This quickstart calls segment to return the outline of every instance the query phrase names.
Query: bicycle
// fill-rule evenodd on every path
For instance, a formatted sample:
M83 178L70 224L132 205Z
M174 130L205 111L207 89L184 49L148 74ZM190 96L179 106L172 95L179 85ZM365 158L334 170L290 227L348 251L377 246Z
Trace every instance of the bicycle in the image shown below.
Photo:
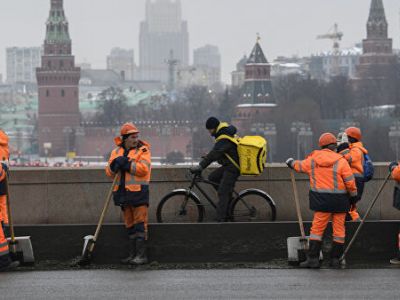
M158 205L156 214L158 223L185 223L202 222L205 215L205 207L200 198L193 190L195 186L215 210L216 205L203 188L198 184L202 183L218 187L218 184L205 179L200 175L195 175L189 174L191 178L191 182L188 188L184 189L176 189L164 196ZM276 221L276 206L272 197L262 190L252 188L240 191L239 193L234 190L232 198L228 206L228 219L232 222L251 222L272 221Z

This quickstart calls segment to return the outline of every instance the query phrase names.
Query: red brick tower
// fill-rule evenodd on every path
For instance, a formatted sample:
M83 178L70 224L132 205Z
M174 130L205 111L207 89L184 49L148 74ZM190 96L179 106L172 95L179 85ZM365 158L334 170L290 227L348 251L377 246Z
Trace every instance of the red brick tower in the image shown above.
M273 95L270 72L271 72L271 66L268 62L260 45L260 39L258 36L256 43L245 65L245 82L243 88L243 93L241 99L241 103L236 108L235 115L233 122L243 134L259 128L261 123L271 123L270 115L273 114L276 104Z
M397 76L396 71L396 57L393 53L392 44L392 39L388 38L388 24L386 18L382 0L371 0L369 16L367 23L367 38L363 40L363 53L360 58L359 64L357 67L357 77L353 82L353 87L355 90L358 107L367 106L373 106L391 104L396 103L396 80Z
M51 7L49 17L46 24L46 37L44 43L44 52L41 67L36 69L36 73L38 85L39 108L38 115L38 125L39 147L40 154L43 155L48 151L54 156L64 156L66 152L75 150L75 132L80 123L79 102L79 92L80 68L75 67L74 57L71 53L71 40L69 36L68 23L64 13L63 4L63 0L51 0Z

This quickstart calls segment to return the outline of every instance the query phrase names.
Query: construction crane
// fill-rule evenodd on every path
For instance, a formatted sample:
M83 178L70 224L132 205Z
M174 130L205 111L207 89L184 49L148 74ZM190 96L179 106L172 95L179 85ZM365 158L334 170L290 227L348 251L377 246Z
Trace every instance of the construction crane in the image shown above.
M333 58L332 71L332 75L336 76L340 74L340 66L339 62L340 48L340 42L343 36L343 32L339 31L337 22L335 23L333 27L328 31L328 33L320 35L317 36L317 39L331 39L333 42Z

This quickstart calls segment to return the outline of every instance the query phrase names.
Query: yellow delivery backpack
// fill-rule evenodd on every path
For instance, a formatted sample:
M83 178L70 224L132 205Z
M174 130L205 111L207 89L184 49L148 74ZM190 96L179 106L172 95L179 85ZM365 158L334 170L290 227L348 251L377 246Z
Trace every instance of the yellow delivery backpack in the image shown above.
M240 170L240 174L246 176L256 175L260 175L263 171L265 166L267 154L267 141L263 137L259 136L245 136L241 138L237 136L233 137L226 135L221 135L215 140L227 139L238 145L237 148L239 159L239 165L227 154L225 153L226 157Z

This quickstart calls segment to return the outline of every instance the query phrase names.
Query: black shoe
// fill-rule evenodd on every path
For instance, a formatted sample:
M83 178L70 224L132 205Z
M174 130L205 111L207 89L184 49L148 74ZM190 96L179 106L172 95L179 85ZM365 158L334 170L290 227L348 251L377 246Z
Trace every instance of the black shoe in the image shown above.
M18 261L13 261L11 262L7 265L0 268L0 272L5 272L10 271L16 268L20 265L20 262Z
M400 249L399 251L397 257L394 258L390 260L390 264L396 265L400 265Z
M309 248L307 256L307 260L304 262L300 263L300 267L303 268L311 268L315 269L320 268L319 256L322 244L322 241L310 240L309 243Z
M136 256L136 240L134 239L129 239L128 242L128 253L129 253L128 257L120 260L121 264L129 264L132 259Z
M332 243L331 256L330 267L335 268L341 268L342 266L340 259L343 254L344 250L344 244L334 242Z
M146 241L141 239L137 239L136 242L136 256L128 262L130 263L129 264L135 265L139 265L148 264L147 251Z
M309 268L316 269L320 268L320 266L319 257L311 257L309 256L305 262L300 263L300 268Z

